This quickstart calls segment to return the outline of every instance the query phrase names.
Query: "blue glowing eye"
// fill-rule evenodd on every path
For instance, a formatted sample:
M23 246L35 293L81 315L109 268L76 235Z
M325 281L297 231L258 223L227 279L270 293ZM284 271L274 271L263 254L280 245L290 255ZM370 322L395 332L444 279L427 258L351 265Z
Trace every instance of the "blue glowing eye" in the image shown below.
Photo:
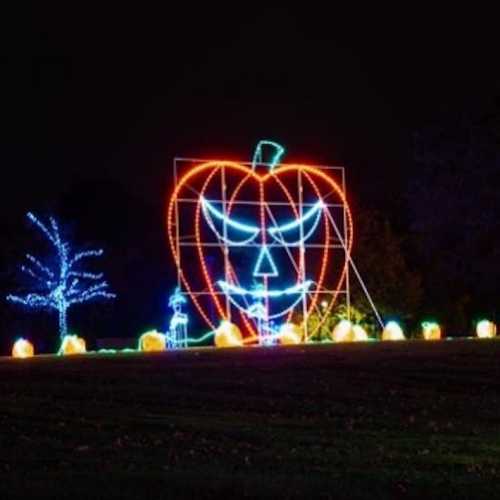
M325 206L322 200L319 200L308 210L300 217L282 225L278 225L268 229L268 233L278 242L283 245L290 246L301 246L315 231L321 218L322 211ZM290 241L284 237L284 233L291 233L296 236L299 232L299 236ZM310 224L310 227L305 232L305 227L306 223Z
M232 219L225 214L214 207L212 203L207 200L203 197L200 197L201 205L205 219L209 226L219 239L232 246L242 246L247 244L256 238L260 231L260 228L255 226L239 222ZM241 240L236 240L235 237L230 238L228 235L229 229L232 235L237 235L240 233L244 233L245 237Z

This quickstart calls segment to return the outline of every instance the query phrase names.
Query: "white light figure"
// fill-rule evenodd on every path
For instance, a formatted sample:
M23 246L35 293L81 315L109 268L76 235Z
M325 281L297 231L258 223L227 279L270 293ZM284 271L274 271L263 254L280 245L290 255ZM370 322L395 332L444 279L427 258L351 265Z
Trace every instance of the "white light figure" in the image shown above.
M104 253L102 249L84 251L76 253L72 252L68 242L62 240L57 222L53 217L48 218L51 225L47 226L30 212L26 216L43 234L54 248L57 259L45 266L41 261L30 254L26 254L26 263L20 269L31 278L37 286L37 292L27 294L23 296L11 295L6 296L8 301L21 304L30 308L52 309L58 311L59 321L59 334L62 340L68 334L67 317L68 309L73 305L99 299L107 299L116 298L115 294L108 291L108 283L102 280L103 274L88 272L78 269L78 265L83 259L100 256Z
M174 311L169 325L169 332L167 340L167 345L168 349L175 349L180 347L184 348L188 347L187 336L187 330L188 318L187 314L182 312L182 306L186 303L186 299L181 293L178 286L169 299L169 306Z
M255 301L246 310L247 315L255 320L257 324L257 330L259 333L259 344L268 346L277 343L278 336L272 327L272 324L269 320L268 308L266 307L264 299L265 295L260 296L254 292L253 297ZM255 287L257 292L257 290L263 291L265 290L264 285L260 284Z

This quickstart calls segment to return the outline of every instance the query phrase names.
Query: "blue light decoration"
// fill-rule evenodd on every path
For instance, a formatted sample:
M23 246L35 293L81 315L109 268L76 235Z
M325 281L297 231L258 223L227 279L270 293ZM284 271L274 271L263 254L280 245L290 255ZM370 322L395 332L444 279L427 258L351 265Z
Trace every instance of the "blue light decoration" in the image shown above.
M279 275L277 268L266 244L261 244L260 250L254 269L253 273L253 277L275 277Z
M108 283L102 280L104 274L83 271L78 266L82 260L89 258L100 257L103 253L103 249L93 249L75 253L71 251L69 243L62 239L58 224L53 217L49 217L49 226L45 224L29 211L26 217L42 232L53 248L57 259L49 265L45 265L38 259L30 254L26 254L26 262L20 269L34 281L37 291L22 296L9 294L6 300L34 309L46 309L58 311L59 319L59 335L62 340L68 335L67 316L68 311L71 306L99 299L111 299L117 296L108 291Z
M272 171L274 168L280 161L285 152L285 148L281 145L273 141L267 140L260 140L257 145L253 155L252 164L252 170L255 170L257 165L263 163L263 151L266 147L269 149L274 150L274 154L271 158L271 160L267 165L269 166L269 170Z
M207 200L202 196L200 196L200 202L205 219L208 225L215 234L218 239L230 246L244 246L252 242L260 232L260 228L259 227L246 224L233 220L225 214L220 211L208 200ZM246 234L250 236L238 241L231 239L226 235L224 235L218 230L214 221L214 216L220 223L221 221L226 230L232 229Z
M169 299L169 306L173 312L169 326L169 333L167 337L167 345L168 349L184 348L188 346L187 328L188 320L188 315L182 312L182 307L186 304L186 300L180 291L179 287L177 287Z
M207 223L219 240L230 246L245 246L253 241L258 236L261 231L259 227L241 222L233 219L216 208L213 203L201 196L200 202L205 219ZM316 230L321 218L322 210L326 207L322 200L318 200L311 208L300 217L282 225L272 227L267 229L267 231L277 243L288 246L300 246L311 237ZM236 230L251 236L239 241L234 240L223 234L218 230L214 221L213 216L227 228ZM290 232L297 229L303 232L302 236L298 239L294 241L288 241L282 237L282 233ZM312 219L313 223L306 233L303 231L305 223Z
M262 299L265 298L279 298L285 296L302 295L307 292L313 283L313 280L306 280L302 283L283 289L266 289L259 286L252 290L242 287L227 283L223 280L219 280L218 283L222 290L230 295L248 295L254 298ZM283 315L285 313L280 312L277 316Z
M325 205L322 200L318 200L311 208L300 217L282 225L269 228L267 231L276 241L282 245L292 247L300 247L314 234L321 219L322 212L325 207ZM289 241L282 236L282 234L291 232L294 230L299 230L300 237L293 241ZM312 226L305 233L304 231L305 223L310 221L311 219L313 222Z

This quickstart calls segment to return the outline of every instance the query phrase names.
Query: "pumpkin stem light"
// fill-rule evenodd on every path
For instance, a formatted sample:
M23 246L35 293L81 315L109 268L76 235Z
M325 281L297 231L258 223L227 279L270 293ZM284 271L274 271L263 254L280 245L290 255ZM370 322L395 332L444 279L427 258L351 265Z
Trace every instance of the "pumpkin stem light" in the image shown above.
M279 162L285 152L285 148L279 144L273 141L267 140L260 140L255 149L252 161L252 170L256 169L257 164L265 164L269 166L269 170L272 171ZM266 146L275 151L271 158L270 162L263 162L263 150Z

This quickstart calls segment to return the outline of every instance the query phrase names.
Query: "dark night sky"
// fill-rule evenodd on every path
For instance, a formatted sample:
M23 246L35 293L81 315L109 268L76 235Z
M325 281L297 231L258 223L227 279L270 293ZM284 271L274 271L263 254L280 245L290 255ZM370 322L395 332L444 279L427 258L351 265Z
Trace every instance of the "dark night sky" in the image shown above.
M405 16L350 16L286 9L251 9L237 13L199 11L195 16L192 12L99 10L90 12L52 10L35 13L7 31L5 70L3 74L5 142L21 149L17 166L49 176L54 171L108 170L113 177L143 179L165 167L164 161L174 154L225 152L244 157L258 138L272 136L286 143L291 154L320 161L339 162L364 170L402 170L400 152L406 130L448 108L465 105L466 101L498 89L495 33L479 27L472 17L455 21L450 17L417 16L409 10Z
M139 238L156 246L154 259L169 259L164 241L163 215L174 156L249 158L257 140L271 137L288 147L287 161L306 160L311 162L346 165L352 203L381 207L398 223L401 200L398 194L410 177L410 135L413 130L458 109L482 105L500 94L497 32L486 21L489 13L420 12L406 7L400 11L360 10L355 14L335 11L246 7L231 10L202 8L189 4L177 11L102 7L91 11L69 6L49 9L45 4L38 10L4 17L2 29L2 135L0 139L0 159L4 176L1 197L4 231L8 239L28 209L74 217L76 224L83 226L81 239L95 238L117 255ZM158 289L169 286L164 275L158 282Z
M365 175L391 187L390 177L404 175L408 130L438 115L498 89L495 34L472 16L455 21L450 17L415 12L354 15L287 9L249 9L237 12L198 10L195 16L188 7L184 12L110 9L106 11L44 10L8 29L2 113L4 126L2 159L18 173L3 200L12 208L12 192L23 210L33 194L25 186L26 173L57 191L61 184L55 177L91 176L105 173L148 198L164 195L163 186L150 180L167 180L171 156L219 153L246 159L258 138L273 137L287 145L290 158L347 165L359 188ZM33 185L43 200L47 197L38 182Z

